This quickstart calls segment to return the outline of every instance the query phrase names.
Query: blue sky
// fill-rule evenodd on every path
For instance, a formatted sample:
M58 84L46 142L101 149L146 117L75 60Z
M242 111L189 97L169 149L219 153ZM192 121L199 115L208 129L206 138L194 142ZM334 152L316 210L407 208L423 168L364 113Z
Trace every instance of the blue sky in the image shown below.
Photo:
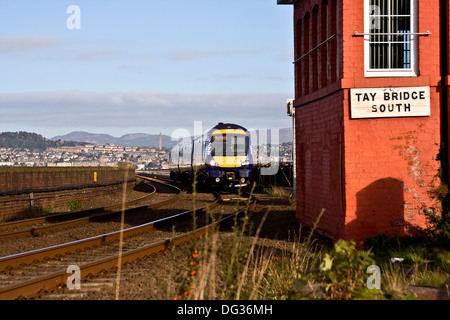
M75 131L106 133L116 136L138 132L171 134L177 127L191 130L194 121L202 121L205 130L218 122L234 122L253 129L268 129L288 127L292 124L285 112L285 101L293 96L293 64L292 6L277 6L275 0L228 0L224 1L204 0L176 0L166 1L146 0L122 1L0 0L0 131L33 131L49 137ZM67 28L66 21L71 15L65 11L71 4L80 7L80 30Z

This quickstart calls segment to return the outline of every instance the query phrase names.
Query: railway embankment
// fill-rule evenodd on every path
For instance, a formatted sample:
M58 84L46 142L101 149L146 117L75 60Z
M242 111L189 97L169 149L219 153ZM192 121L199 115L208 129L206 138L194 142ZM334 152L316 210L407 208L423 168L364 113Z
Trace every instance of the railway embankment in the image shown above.
M0 167L0 221L6 221L27 216L32 216L37 213L41 214L46 212L51 213L56 211L79 210L93 199L122 191L124 181L128 183L128 189L133 189L135 185L135 170L133 165L123 164L116 167Z

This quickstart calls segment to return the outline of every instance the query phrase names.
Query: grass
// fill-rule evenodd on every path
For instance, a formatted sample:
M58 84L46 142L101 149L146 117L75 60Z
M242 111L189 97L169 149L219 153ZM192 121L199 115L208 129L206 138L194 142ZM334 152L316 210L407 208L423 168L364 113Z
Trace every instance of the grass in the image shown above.
M180 267L177 292L171 296L180 299L186 299L201 300L205 299L236 300L255 300L266 299L285 300L291 298L296 294L294 284L312 268L318 265L320 261L320 250L313 245L309 247L299 240L300 236L295 236L296 240L292 241L278 242L274 248L273 241L247 236L240 229L229 233L222 233L216 230L207 237L190 245L186 252L185 266ZM193 267L193 254L198 252L198 256Z
M84 206L83 201L82 199L72 199L74 200L70 200L68 204L69 209L71 212L83 210Z
M176 291L172 296L176 299L223 299L227 300L254 299L288 299L293 291L293 286L302 276L307 274L309 269L319 264L320 251L312 238L312 231L306 242L302 242L300 235L293 235L292 241L276 241L277 245L273 247L273 241L260 239L258 234L271 210L267 210L258 226L252 225L247 202L247 208L242 215L235 215L231 232L220 232L218 226L208 236L200 240L193 239L186 251L186 264L181 267L177 279L178 283ZM250 235L254 230L254 236Z
M295 206L296 204L294 193L293 189L286 188L277 186L270 186L263 189L263 193L267 194L274 197L280 197L288 199L291 205Z
M444 287L450 285L450 248L448 245L448 234L436 229L431 233L431 229L421 230L416 236L410 236L396 237L383 234L379 234L372 238L369 238L364 245L366 249L370 248L376 255L376 259L378 263L383 263L383 261L389 261L391 257L398 257L404 259L398 265L401 270L402 286L412 285L421 286L439 286ZM392 273L392 269L386 268L388 273Z
M381 264L381 290L366 288L366 281L369 276L366 272L367 265L359 261L347 269L341 266L337 267L352 275L351 279L343 282L328 276L320 267L331 250L315 244L314 237L307 237L310 241L305 241L300 235L295 235L292 241L277 242L275 247L273 241L258 238L258 231L254 237L246 236L242 229L229 233L220 233L218 229L201 241L195 244L195 248L199 254L194 276L189 283L189 291L183 298L187 299L262 300L318 299L413 299L413 295L403 292L408 285L449 286L449 274L438 270L431 270L426 266L419 266L413 275L407 273L400 264L387 263ZM193 267L184 271L185 277L192 276ZM352 248L353 256L358 252L370 255L370 253ZM327 288L334 288L334 294L327 293ZM192 246L187 254L192 254L194 250ZM345 243L351 248L351 242ZM190 264L193 259L188 259ZM335 255L332 259L337 260Z
M265 220L271 213L270 208L264 214L259 225L252 225L251 213L247 210L244 214L235 216L231 230L224 232L217 227L202 239L194 239L186 246L184 263L177 264L178 276L172 292L168 292L165 298L196 300L278 300L301 299L354 299L399 300L416 299L404 289L410 285L432 286L449 286L450 251L439 248L431 249L418 243L405 247L395 239L383 239L388 245L357 250L353 241L339 241L330 248L318 243L314 231L324 211L319 213L316 224L305 234L302 228L287 241L277 241L258 237ZM376 265L381 268L380 289L369 289L367 283L370 276L367 272L369 265ZM404 257L404 263L390 263L390 257ZM373 240L370 244L376 244Z
M264 188L263 192L267 194L272 196L283 197L291 197L293 191L289 189L277 186L271 186Z

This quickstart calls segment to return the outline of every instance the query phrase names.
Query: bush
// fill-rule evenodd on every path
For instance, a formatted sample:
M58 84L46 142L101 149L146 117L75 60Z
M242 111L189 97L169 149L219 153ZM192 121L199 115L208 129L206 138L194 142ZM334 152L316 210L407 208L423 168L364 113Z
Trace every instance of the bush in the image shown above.
M317 279L324 283L323 289L325 294L332 299L343 299L347 300L366 296L372 292L367 289L366 281L367 277L366 271L369 266L375 264L374 260L371 253L366 251L356 249L354 241L338 240L333 249L328 253L326 253L320 265L318 270L315 271Z
M450 247L450 213L439 215L433 210L423 210L426 217L426 223L427 227L425 229L421 230L421 234L426 237L429 242L435 242L436 244L445 246Z

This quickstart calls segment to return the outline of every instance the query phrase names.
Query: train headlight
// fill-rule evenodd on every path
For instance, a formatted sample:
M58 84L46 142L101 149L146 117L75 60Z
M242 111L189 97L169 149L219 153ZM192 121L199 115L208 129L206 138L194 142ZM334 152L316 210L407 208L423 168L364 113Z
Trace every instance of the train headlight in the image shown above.
M244 166L248 166L250 163L251 162L247 159L243 161L241 161L241 165Z
M216 164L215 160L212 160L209 162L210 166L216 166Z

